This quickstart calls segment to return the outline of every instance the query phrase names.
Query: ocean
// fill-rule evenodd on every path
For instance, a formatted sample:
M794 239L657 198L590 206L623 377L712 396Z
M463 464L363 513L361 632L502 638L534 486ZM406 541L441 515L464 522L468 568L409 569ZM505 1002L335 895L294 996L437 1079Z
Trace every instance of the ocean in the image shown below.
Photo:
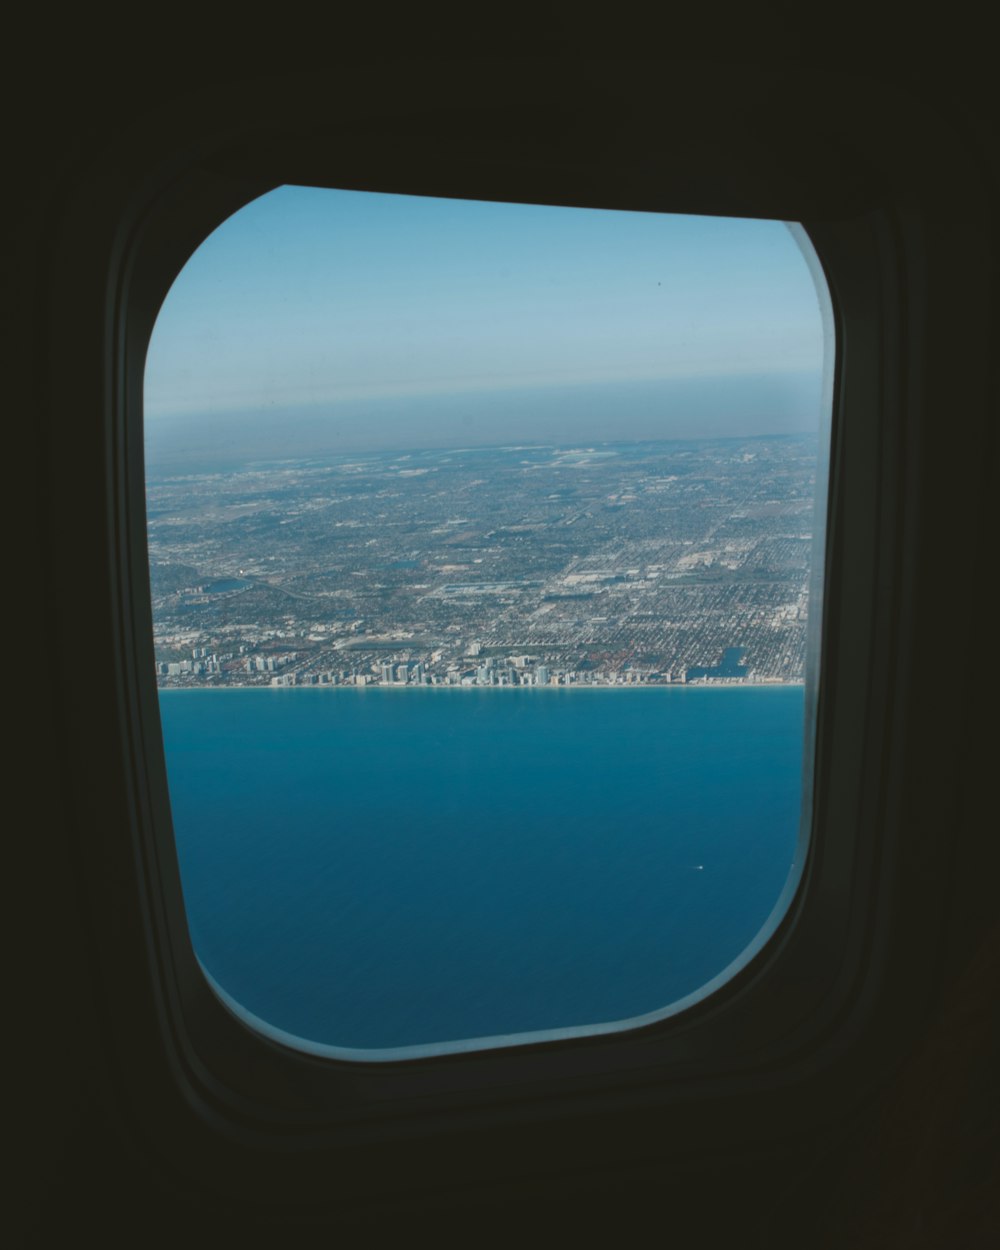
M190 932L198 958L222 991L267 1025L315 1044L364 1050L427 1045L616 1022L659 1010L700 989L742 953L772 912L800 849L804 703L802 687L703 687L633 689L315 688L160 691L160 703L175 833Z

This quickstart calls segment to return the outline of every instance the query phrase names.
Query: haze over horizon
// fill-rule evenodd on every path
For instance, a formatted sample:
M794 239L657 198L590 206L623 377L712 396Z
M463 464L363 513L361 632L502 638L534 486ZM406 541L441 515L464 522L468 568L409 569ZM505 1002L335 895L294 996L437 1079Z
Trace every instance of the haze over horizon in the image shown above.
M502 390L353 401L181 416L146 424L146 455L149 468L179 468L186 465L428 450L500 447L512 444L567 446L582 443L633 442L680 439L710 439L816 433L822 379L817 374L788 374Z
M452 200L288 186L263 195L229 218L198 248L177 278L162 307L150 342L145 391L147 454L151 461L238 454L246 458L491 445L517 442L631 441L803 432L819 426L824 326L812 273L794 234L781 222Z

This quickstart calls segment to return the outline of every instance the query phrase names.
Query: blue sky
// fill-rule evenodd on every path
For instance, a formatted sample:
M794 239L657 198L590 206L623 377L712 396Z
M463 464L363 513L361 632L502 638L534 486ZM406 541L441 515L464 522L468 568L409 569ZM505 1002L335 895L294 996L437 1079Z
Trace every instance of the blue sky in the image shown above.
M572 429L572 408L591 408L584 437L601 432L596 404L608 408L609 438L648 437L657 430L650 385L663 383L678 413L698 391L706 435L722 420L736 432L767 433L816 428L823 340L820 310L809 267L789 229L777 222L483 203L284 186L235 213L204 242L175 281L156 323L146 368L146 416L150 432L172 420L272 413L281 421L306 412L314 422L326 413L351 442L441 445L449 440L447 417L435 427L434 400L490 411L472 441L504 441L504 395L515 396L524 424L528 393L543 392L535 434L539 442Z

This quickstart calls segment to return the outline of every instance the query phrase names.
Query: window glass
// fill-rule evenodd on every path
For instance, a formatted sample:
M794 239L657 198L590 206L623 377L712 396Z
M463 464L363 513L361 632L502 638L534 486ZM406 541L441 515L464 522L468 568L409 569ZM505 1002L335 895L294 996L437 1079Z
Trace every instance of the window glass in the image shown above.
M211 234L178 276L155 325L146 370L145 421L149 551L158 686L173 819L190 934L206 975L227 1004L258 1027L328 1054L403 1054L608 1027L664 1016L722 983L762 944L789 903L804 857L812 728L804 707L819 648L815 621L829 417L823 374L827 295L804 235L779 222L520 205L284 187L251 203Z

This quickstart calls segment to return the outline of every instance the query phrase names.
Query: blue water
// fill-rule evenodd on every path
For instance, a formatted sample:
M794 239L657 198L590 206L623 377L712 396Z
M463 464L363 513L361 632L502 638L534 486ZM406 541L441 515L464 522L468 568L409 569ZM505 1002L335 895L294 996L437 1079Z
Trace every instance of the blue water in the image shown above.
M275 1027L316 1042L362 1048L405 1046L612 1021L659 1009L703 985L739 955L765 922L786 882L797 844L801 797L803 691L786 688L543 689L262 689L160 692L175 831L190 929L197 954L218 984L249 1011Z

